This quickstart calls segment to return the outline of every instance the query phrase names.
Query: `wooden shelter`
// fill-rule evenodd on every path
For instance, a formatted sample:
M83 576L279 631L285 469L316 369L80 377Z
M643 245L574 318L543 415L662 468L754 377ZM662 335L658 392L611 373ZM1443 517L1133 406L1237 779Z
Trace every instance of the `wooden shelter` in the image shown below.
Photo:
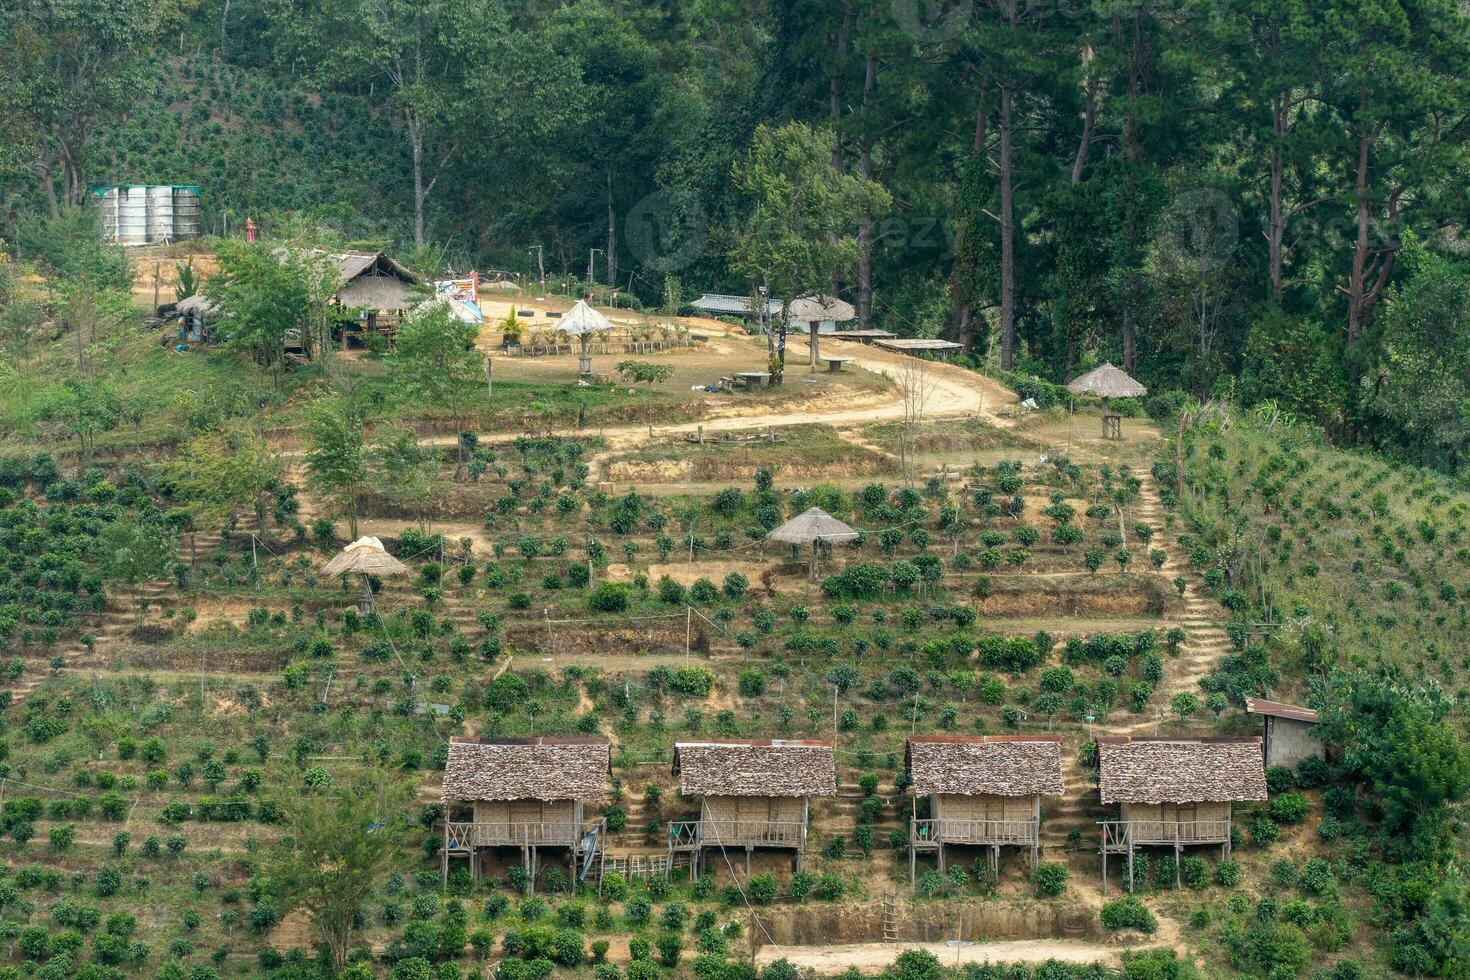
M1110 398L1141 397L1147 393L1147 388L1120 369L1107 363L1075 379L1066 386L1074 395L1099 397L1102 404L1102 432L1104 438L1121 438L1121 416L1110 408Z
M888 338L890 339L875 339L873 345L889 351L913 356L928 355L946 362L950 356L963 352L965 346L955 342L931 338Z
M593 333L613 330L613 325L607 317L589 305L583 300L579 300L572 308L557 324L557 330L571 336L577 337L580 343L580 354L579 373L584 377L592 374L591 359L588 352L588 338Z
M856 529L837 519L818 507L813 507L770 531L766 536L767 540L799 546L811 545L811 557L809 568L810 581L815 582L818 576L818 543L834 544L852 542L861 536Z
M1126 855L1131 882L1134 852L1138 846L1165 846L1174 849L1177 880L1182 849L1186 846L1220 845L1222 857L1229 858L1233 803L1237 801L1263 801L1268 798L1260 737L1118 737L1098 738L1099 793L1102 804L1119 804L1119 819L1100 821L1103 886L1106 891L1108 857L1113 854Z
M1308 757L1326 758L1326 745L1314 730L1319 719L1317 711L1305 707L1257 698L1246 698L1246 709L1248 713L1263 717L1263 757L1266 768L1278 765L1292 767Z
M322 572L327 575L350 574L361 574L363 582L363 593L358 603L360 611L365 615L373 612L375 605L371 579L405 574L409 571L408 567L388 553L377 537L364 536L347 546L336 556L323 566Z
M680 795L701 798L699 819L669 824L669 865L673 864L676 852L689 851L692 876L697 880L702 866L704 849L719 847L728 860L728 848L744 848L748 874L751 852L757 847L795 850L797 871L801 868L808 833L810 797L836 795L834 747L829 740L708 740L675 743L672 772L680 776Z
M1028 847L1033 869L1039 859L1040 797L1064 794L1060 736L936 736L909 736L906 748L906 761L916 808L910 819L909 871L912 886L915 882L918 852L928 850L936 852L940 874L945 873L946 845L985 847L991 870L997 871L1001 846ZM928 797L930 817L920 820L917 815L919 799Z
M602 797L610 769L610 746L606 738L558 738L482 739L451 737L441 795L445 806L443 868L447 880L449 858L460 856L468 858L473 875L479 879L484 855L491 848L519 848L533 886L539 866L540 851L545 848L566 849L572 878L585 877L602 848L603 822L599 816L588 820L584 807Z

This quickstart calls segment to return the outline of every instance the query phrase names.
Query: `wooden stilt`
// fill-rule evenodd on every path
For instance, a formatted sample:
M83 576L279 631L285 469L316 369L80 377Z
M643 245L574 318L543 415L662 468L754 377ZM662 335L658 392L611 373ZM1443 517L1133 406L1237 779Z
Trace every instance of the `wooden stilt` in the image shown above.
M1105 848L1101 850L1101 862L1102 894L1107 895L1108 854Z
M937 846L938 860L938 870L942 878L945 875L946 869L944 844L942 838Z
M1182 846L1176 840L1175 847L1176 881L1175 884L1176 891L1180 889L1181 885L1181 858Z
M749 879L751 872L751 864L753 847L751 845L747 845L745 849L745 859L747 881Z
M1130 839L1128 854L1128 872L1127 887L1130 894L1134 889L1134 847Z

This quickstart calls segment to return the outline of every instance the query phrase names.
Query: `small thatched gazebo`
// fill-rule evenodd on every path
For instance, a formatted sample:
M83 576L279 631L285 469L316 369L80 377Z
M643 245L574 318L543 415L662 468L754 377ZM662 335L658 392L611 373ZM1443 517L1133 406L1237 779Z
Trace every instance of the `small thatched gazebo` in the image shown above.
M792 300L787 307L787 323L806 323L808 331L809 363L815 369L820 358L819 337L823 325L832 324L829 329L836 330L836 323L851 321L857 316L853 306L845 301L835 297L819 295L809 295Z
M1075 395L1100 397L1102 404L1102 429L1104 438L1121 438L1121 416L1111 411L1109 403L1111 398L1140 397L1147 394L1147 388L1120 369L1106 362L1101 366L1075 379L1067 385L1068 390Z
M557 330L571 336L577 337L580 343L580 356L579 373L584 376L592 374L591 361L588 351L588 338L591 333L613 330L613 325L607 317L581 299L572 308L557 324Z
M815 582L818 576L818 542L843 543L857 540L861 534L849 525L833 517L819 507L812 507L803 513L785 522L768 533L765 539L787 544L811 546L810 579Z
M364 536L347 546L321 569L326 575L349 574L361 574L363 578L363 594L358 603L360 611L365 615L374 611L374 600L369 576L383 577L404 574L409 571L408 567L388 553L377 537Z

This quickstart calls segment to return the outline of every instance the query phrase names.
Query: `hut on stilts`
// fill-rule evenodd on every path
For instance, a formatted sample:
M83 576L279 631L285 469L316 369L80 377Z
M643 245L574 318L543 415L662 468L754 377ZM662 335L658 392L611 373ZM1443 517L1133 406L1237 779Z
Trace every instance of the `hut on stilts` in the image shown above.
M1139 397L1147 394L1147 388L1120 369L1108 363L1101 366L1077 378L1067 385L1069 392L1079 396L1091 396L1100 398L1102 406L1102 434L1104 438L1121 438L1121 415L1111 409L1110 400L1114 398Z
M678 742L674 746L673 772L680 777L680 795L701 798L699 819L669 824L669 866L678 852L690 852L692 878L699 878L704 848L720 848L728 860L730 848L744 849L747 876L754 848L794 849L796 870L801 870L809 825L810 798L836 795L834 746L826 740L718 740Z
M799 546L809 545L811 549L809 572L811 582L817 582L819 564L818 547L820 543L830 544L850 542L859 539L860 533L849 525L833 517L819 507L813 507L775 528L767 534L766 540Z
M1229 858L1233 802L1267 800L1261 737L1118 737L1098 738L1099 793L1102 804L1119 804L1119 819L1100 821L1103 888L1106 893L1109 855L1126 855L1129 881L1133 880L1133 856L1138 846L1159 846L1173 848L1178 882L1182 850L1185 846L1220 845L1222 859Z
M377 537L364 536L347 546L336 556L323 566L322 571L325 575L358 574L362 576L363 592L358 603L359 610L364 616L373 613L375 606L372 579L400 575L409 572L408 567L388 553Z
M946 871L946 846L983 847L992 873L997 873L1001 846L1028 848L1033 869L1038 862L1042 796L1060 796L1064 793L1060 736L933 736L909 736L906 753L915 805L910 821L909 865L911 885L915 884L919 852L934 851L941 875ZM920 820L918 803L927 797L930 815Z
M447 882L449 860L455 857L468 858L475 879L482 877L484 859L492 849L519 849L533 891L543 849L565 850L572 882L586 877L603 847L604 821L599 815L588 819L586 805L603 797L610 768L610 747L607 738L529 738L483 739L451 737L441 793L445 807L442 869Z

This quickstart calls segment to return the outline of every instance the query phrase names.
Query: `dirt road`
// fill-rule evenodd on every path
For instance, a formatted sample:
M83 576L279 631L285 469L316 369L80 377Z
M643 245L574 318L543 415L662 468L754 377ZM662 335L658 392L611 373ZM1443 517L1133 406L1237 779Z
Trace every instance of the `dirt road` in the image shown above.
M946 967L956 963L956 950L943 942L917 943L875 943L806 947L763 947L756 954L756 965L760 968L783 957L801 970L812 970L819 975L834 976L854 967L864 974L878 974L891 965L900 953L908 949L922 949L934 954ZM1081 964L1101 962L1114 967L1121 963L1121 948L1077 941L1057 940L1022 940L1018 941L981 942L958 949L959 964L1012 963L1038 964L1050 960Z

